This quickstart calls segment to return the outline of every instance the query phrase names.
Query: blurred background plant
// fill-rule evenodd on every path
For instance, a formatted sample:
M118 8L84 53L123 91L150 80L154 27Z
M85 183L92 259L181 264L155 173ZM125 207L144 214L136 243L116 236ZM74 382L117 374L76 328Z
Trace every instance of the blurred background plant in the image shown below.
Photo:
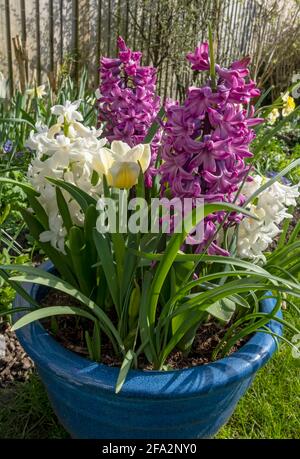
M195 75L186 64L185 56L199 41L203 41L208 22L212 23L218 44L215 51L216 59L226 65L233 59L248 55L252 56L252 74L261 87L273 86L271 97L276 98L300 68L299 50L300 30L300 5L298 0L283 1L279 0L183 0L74 0L68 3L58 0L22 1L22 8L16 7L16 0L0 0L0 22L6 25L0 31L0 39L4 46L0 53L0 69L6 77L10 95L16 87L23 93L34 79L38 86L48 78L54 93L61 84L61 78L70 74L77 84L81 81L83 68L87 66L89 74L88 85L90 89L98 87L98 69L100 55L115 57L117 50L115 45L117 36L122 35L129 47L143 51L143 64L158 67L158 92L162 95L182 100L186 88L193 82Z
M88 88L88 77L86 69L83 69L80 84L76 84L70 74L72 67L72 59L68 58L52 80L48 79L44 84L39 85L33 80L29 86L25 85L23 93L17 89L12 97L8 98L7 84L6 80L0 76L0 122L0 176L19 181L26 181L26 173L33 153L25 145L31 131L34 131L38 119L45 125L51 124L52 120L50 109L53 103L63 104L67 100L81 100L80 107L87 125L94 126L96 122L95 96ZM28 260L32 260L42 255L32 239L24 229L25 225L19 209L29 207L26 195L20 187L1 183L0 188L0 255L1 263L23 263ZM14 294L10 286L5 286L1 279L0 284L0 306L6 308L10 307Z
M252 144L252 150L255 155L255 165L257 172L263 175L271 176L283 170L290 162L300 158L300 132L299 123L300 119L299 106L296 106L296 102L291 95L299 86L299 82L290 87L275 100L272 105L258 106L257 108L265 119L265 123L258 128L256 134L258 135ZM300 181L300 167L296 167L288 173L284 179L288 182L297 183ZM265 94L271 91L272 87L269 87Z

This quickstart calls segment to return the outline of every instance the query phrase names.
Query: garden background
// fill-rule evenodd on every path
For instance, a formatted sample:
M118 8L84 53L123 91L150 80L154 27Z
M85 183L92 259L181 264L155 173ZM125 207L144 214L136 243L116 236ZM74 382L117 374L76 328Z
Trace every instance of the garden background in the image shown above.
M0 123L0 174L21 180L31 157L23 147L31 129L30 125L40 118L47 124L50 118L50 107L53 101L84 99L84 118L89 125L96 124L94 92L98 85L98 70L100 56L116 56L116 37L121 34L132 49L143 50L143 63L158 67L158 92L162 97L183 98L187 87L193 83L194 76L185 61L186 53L194 49L197 42L206 38L208 21L212 24L216 37L216 58L224 65L247 54L252 58L252 76L264 91L268 91L267 102L273 101L299 78L300 68L300 5L299 1L219 0L0 0L0 70L5 80L0 97L0 119L8 118L13 121ZM283 344L279 352L268 366L262 370L230 421L220 432L219 438L299 438L300 360L293 357L290 349ZM32 363L19 349L13 337L8 344L10 361L2 360L0 339L0 438L60 438L68 436L59 425L50 407L38 377L32 371ZM40 256L32 241L26 235L16 206L27 206L25 194L15 187L0 186L0 215L1 233L0 258L3 263L38 261ZM262 173L277 172L293 159L300 158L300 138L298 106L293 113L283 120L284 128L269 139L256 161ZM13 296L12 291L1 282L0 305L10 307ZM44 84L47 97L26 96L26 90ZM300 175L297 168L289 179L299 183ZM289 310L285 313L299 326L299 320ZM8 335L0 322L0 338ZM23 123L15 124L14 119L23 119Z
M212 23L218 45L216 49L216 60L226 65L234 58L249 54L252 58L253 79L257 80L262 87L272 83L276 96L291 80L293 75L300 67L299 49L300 33L299 16L300 6L298 1L289 0L113 0L0 0L0 68L8 79L11 94L16 84L22 89L35 79L40 85L48 76L54 89L57 82L57 74L62 66L67 67L77 81L84 65L89 69L89 87L96 86L98 79L97 71L100 55L116 56L116 37L121 34L130 47L143 51L143 63L158 68L158 92L163 96L182 98L186 87L193 81L193 75L185 59L185 55L199 41L203 41L208 22Z

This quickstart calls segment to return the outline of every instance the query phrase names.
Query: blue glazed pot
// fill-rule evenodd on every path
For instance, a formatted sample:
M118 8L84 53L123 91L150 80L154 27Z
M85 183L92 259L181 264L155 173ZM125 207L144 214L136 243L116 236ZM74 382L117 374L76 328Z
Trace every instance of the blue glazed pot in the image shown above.
M276 348L275 340L266 333L257 333L238 351L228 357L209 364L188 369L162 372L154 371L139 371L131 370L120 393L116 395L114 390L119 370L83 358L65 349L48 334L39 322L35 322L17 331L17 335L25 350L35 362L38 372L45 386L54 410L63 426L74 438L141 439L171 439L208 438L214 436L231 415L237 403L251 383L257 371L270 359ZM45 294L45 288L27 284L26 290L39 301ZM267 299L261 302L261 311L271 312L275 304L275 300ZM268 327L281 336L281 325L272 320ZM18 295L15 301L15 307L24 306L24 300ZM47 262L42 268L49 271L53 266Z

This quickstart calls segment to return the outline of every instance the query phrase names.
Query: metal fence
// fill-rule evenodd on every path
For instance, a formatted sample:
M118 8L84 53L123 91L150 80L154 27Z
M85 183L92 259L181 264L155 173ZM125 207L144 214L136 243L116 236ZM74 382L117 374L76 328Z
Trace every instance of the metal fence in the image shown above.
M89 71L91 86L97 86L99 59L101 55L116 56L116 37L121 34L132 48L143 50L143 63L158 65L158 92L164 96L177 97L192 80L193 74L184 63L184 56L188 46L193 46L207 35L207 20L212 21L218 41L217 54L226 64L233 56L238 57L251 53L254 57L256 74L263 61L262 56L264 48L272 46L274 38L274 30L280 30L279 24L269 21L265 11L268 1L246 0L81 0L0 0L0 71L8 77L11 93L16 85L23 85L31 82L33 77L39 84L58 70L67 61L72 63L73 76L79 79L83 64L87 66ZM290 2L287 1L280 7L290 15ZM289 63L289 72L296 63Z

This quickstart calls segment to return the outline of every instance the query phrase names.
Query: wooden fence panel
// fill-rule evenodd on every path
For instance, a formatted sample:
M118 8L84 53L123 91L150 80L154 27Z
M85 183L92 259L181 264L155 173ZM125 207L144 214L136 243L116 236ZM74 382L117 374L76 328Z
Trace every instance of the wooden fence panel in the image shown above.
M6 22L5 5L3 1L0 4L0 70L4 75L8 76L8 54L7 50L6 29Z
M72 34L74 30L73 25L73 0L61 0L61 14L62 12L61 21L62 22L61 29L61 36L60 38L62 42L62 48L63 56L69 57L72 51L72 45L74 44L74 40Z
M35 1L25 1L26 26L26 46L28 54L29 68L29 76L30 84L32 84L34 80L38 79L37 71L38 53L38 44L37 23L36 8ZM16 30L13 35L14 36L20 32Z
M53 39L52 24L53 16L51 17L50 13L49 4L49 0L39 0L39 20L37 17L37 21L39 28L39 33L40 41L38 51L38 61L40 64L40 71L38 71L39 77L39 81L45 81L45 78L51 70L53 47Z
M0 69L9 79L11 90L17 85L20 79L20 74L13 46L13 38L18 35L28 51L28 65L30 81L44 82L49 73L53 76L58 66L67 61L73 63L72 69L73 75L79 77L82 66L86 65L89 71L91 85L96 86L98 81L99 56L116 56L116 37L121 34L132 48L143 50L143 63L148 65L161 59L159 53L165 42L159 35L161 16L167 6L172 13L173 5L179 16L170 20L170 33L175 21L180 24L186 24L186 33L191 36L195 44L206 37L208 19L212 21L218 43L216 52L223 65L227 65L233 57L238 58L251 53L261 66L262 62L261 57L267 44L272 43L270 37L274 32L274 22L267 23L262 12L268 2L257 0L188 0L151 0L0 0ZM182 64L180 69L174 67L172 56L164 56L158 67L158 89L161 94L173 96L181 91L181 85L185 86L191 82L192 73L184 64L184 53L182 53ZM291 0L287 0L282 18L289 14ZM188 16L190 5L194 6L194 16ZM282 28L279 24L277 29L279 34ZM290 63L284 68L292 69Z

